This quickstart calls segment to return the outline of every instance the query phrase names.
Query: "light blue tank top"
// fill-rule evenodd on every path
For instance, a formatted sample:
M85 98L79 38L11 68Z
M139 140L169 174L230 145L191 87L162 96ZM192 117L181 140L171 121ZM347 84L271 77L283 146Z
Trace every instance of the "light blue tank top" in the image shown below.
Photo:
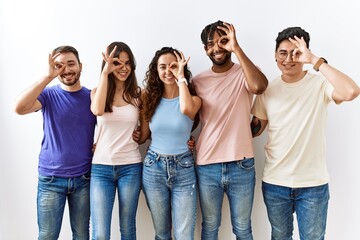
M190 136L193 122L189 117L181 113L180 108L179 97L171 99L162 98L150 122L149 126L151 131L151 136L152 138L149 149L159 154L174 155L180 154L189 150L188 147L187 142Z

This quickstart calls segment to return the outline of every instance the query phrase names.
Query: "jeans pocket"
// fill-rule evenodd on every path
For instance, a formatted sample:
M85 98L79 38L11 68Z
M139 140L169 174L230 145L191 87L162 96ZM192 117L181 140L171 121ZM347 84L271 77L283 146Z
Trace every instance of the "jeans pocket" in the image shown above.
M190 154L186 156L180 159L179 158L178 165L184 168L186 168L193 167L194 165L194 159L192 155L193 154Z
M255 166L254 162L254 158L245 158L245 159L238 161L239 168L240 166L242 169L249 170L253 169Z
M54 177L55 176L45 176L39 175L38 178L39 182L47 183L51 183L53 181Z
M82 175L82 179L86 180L90 180L91 172L91 171L88 172Z
M145 156L144 162L143 163L145 167L149 167L152 166L155 162L156 161L155 157L148 154Z

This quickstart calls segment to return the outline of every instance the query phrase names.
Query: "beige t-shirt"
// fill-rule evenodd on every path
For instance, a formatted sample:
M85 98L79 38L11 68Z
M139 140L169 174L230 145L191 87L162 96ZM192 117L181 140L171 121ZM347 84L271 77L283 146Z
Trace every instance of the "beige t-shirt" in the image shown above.
M137 163L141 162L141 157L137 143L132 139L132 134L138 123L139 115L139 110L134 106L130 104L120 107L112 106L113 113L106 112L101 116L97 116L97 127L95 136L96 148L94 154L92 164L114 165L121 165Z
M279 77L273 80L269 85L264 94L257 96L252 109L252 114L263 120L268 120L268 138L265 147L265 166L263 176L263 181L272 184L295 188L317 186L325 184L329 181L329 177L326 164L326 142L325 135L326 127L327 105L332 99L333 86L321 75L317 75L307 72L303 79L294 83L286 83Z
M202 106L199 113L202 128L196 146L197 152L196 161L198 165L235 161L254 156L253 152L252 141L250 126L250 112L253 95L248 91L243 70L239 64L234 64L232 68L226 72L222 73L215 73L210 69L196 76L193 80L197 93L202 100Z

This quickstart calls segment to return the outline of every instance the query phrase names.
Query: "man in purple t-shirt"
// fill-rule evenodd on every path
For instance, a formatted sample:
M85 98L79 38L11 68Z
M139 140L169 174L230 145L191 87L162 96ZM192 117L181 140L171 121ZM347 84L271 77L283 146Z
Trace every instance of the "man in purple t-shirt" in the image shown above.
M37 211L39 231L39 239L58 239L66 200L68 200L71 227L73 232L73 239L89 239L90 201L89 203L90 170L91 166L93 137L96 121L95 117L90 110L90 90L80 85L80 78L82 67L77 50L70 46L59 46L49 56L49 70L47 74L20 94L14 103L15 112L22 115L42 110L43 116L43 129L44 133L39 158L38 172L39 170L37 201ZM60 80L61 84L47 87L56 77Z

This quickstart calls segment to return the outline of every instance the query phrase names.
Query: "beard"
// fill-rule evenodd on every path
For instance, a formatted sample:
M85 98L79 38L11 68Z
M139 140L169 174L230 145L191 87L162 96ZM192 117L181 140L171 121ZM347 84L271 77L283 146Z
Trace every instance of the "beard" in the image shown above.
M222 66L226 64L231 58L231 52L226 52L226 53L223 59L221 60L215 60L213 56L209 56L210 60L214 63L213 64L220 66Z
M66 76L64 75L72 74L70 75L74 75L74 73L71 73L63 74L58 77L61 83L62 83L67 86L72 86L76 84L79 80L81 75L81 72L77 72L79 73L75 73L74 79L72 81L68 81L66 80Z

